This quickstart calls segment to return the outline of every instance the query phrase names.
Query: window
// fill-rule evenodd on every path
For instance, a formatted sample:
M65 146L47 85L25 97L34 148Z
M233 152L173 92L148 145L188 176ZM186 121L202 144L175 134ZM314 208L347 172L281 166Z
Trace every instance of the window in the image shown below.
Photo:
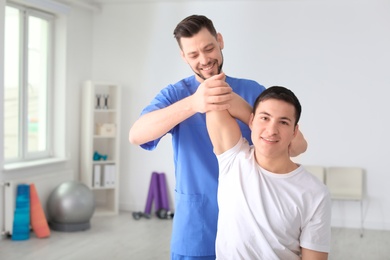
M53 28L54 16L44 12L14 4L7 4L5 14L5 44L4 89L4 158L6 163L28 161L51 157L51 137L51 92L52 80L50 76L53 65L52 57L53 35Z

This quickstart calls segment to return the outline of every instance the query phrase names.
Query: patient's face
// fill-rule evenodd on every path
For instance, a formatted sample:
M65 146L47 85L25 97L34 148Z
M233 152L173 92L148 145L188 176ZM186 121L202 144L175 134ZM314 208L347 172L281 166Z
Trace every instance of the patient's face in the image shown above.
M255 113L250 122L250 127L252 131L252 141L256 148L256 152L260 155L269 158L276 158L282 156L288 156L288 147L294 137L296 132L295 121L295 109L293 105L281 100L269 99L259 103Z

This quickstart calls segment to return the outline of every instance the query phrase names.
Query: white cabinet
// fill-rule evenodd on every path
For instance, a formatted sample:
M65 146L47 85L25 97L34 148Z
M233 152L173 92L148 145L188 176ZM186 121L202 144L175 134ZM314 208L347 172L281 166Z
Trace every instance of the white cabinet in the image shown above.
M120 87L115 84L91 81L87 81L83 84L82 107L82 131L80 140L81 146L80 175L81 181L89 187L93 191L96 205L95 215L118 214L119 176L120 178L119 149Z

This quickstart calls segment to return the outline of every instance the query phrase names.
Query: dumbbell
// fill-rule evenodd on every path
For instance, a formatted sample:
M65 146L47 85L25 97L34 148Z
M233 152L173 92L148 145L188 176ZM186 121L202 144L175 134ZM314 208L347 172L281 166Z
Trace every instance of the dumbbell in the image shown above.
M140 212L133 212L132 215L135 220L138 220L142 217L146 217L144 218L150 219L150 214L148 214L138 211Z
M161 219L172 219L174 215L174 213L165 209L161 208L163 209L159 209L156 213L157 217Z

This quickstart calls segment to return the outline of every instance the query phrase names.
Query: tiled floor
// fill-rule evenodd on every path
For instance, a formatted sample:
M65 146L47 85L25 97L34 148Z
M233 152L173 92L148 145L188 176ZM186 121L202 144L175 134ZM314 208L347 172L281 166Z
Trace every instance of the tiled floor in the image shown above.
M82 260L86 259L103 260L123 259L146 260L159 260L169 259L169 244L171 229L171 220L161 220L157 218L134 220L130 213L122 213L114 217L96 217L91 220L91 230L70 233L52 231L50 237L45 239L38 239L31 232L31 239L24 241L13 241L9 239L0 240L0 260L17 260L22 259L35 260ZM336 229L332 230L332 250L329 259L334 260L390 260L390 231L383 231L365 230L363 238L360 237L360 231L352 229Z

